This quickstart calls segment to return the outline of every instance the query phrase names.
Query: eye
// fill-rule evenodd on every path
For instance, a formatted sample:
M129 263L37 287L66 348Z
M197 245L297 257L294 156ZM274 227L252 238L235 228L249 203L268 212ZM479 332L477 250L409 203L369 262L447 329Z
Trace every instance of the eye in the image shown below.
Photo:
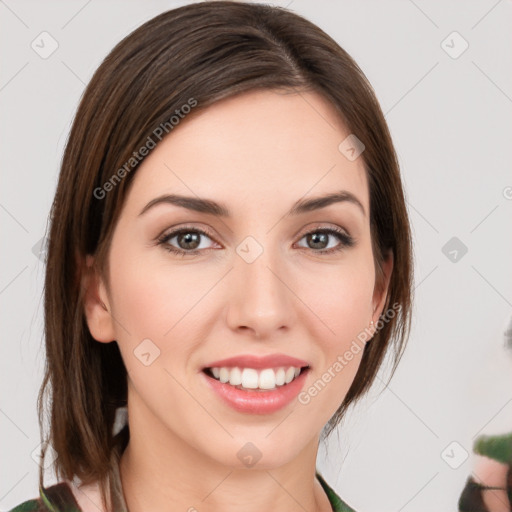
M166 250L172 253L183 256L188 255L195 255L202 251L212 249L201 246L201 237L211 238L208 232L197 228L187 227L183 227L179 229L166 234L158 238L158 244L163 246ZM168 244L174 239L176 239L176 243L182 246L182 248Z
M201 246L201 238L205 237L211 240L214 237L206 231L198 228L186 226L165 234L158 238L158 245L162 245L164 249L179 256L196 255L203 251L208 251L213 248ZM343 230L335 228L324 228L310 231L304 234L301 239L307 238L307 243L313 244L312 252L319 254L327 254L337 252L355 245L355 240ZM329 237L338 238L339 244L326 249L325 245L329 246ZM170 242L176 239L177 247Z
M350 247L354 246L355 240L345 232L340 229L334 228L326 228L322 229L316 229L305 234L302 238L307 238L307 243L311 241L317 250L320 245L320 250L312 251L316 253L323 254L334 253ZM339 240L339 244L333 247L326 249L324 247L326 243L328 247L329 237L334 237Z

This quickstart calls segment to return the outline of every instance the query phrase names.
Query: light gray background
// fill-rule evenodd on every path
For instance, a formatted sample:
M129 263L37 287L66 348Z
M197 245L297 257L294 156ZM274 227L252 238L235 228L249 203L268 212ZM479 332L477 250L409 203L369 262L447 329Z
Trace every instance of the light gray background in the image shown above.
M401 164L414 237L416 265L414 322L409 346L388 389L377 388L353 410L347 424L329 441L329 457L321 446L317 466L339 495L360 512L453 511L471 468L472 457L463 460L477 434L512 430L512 359L500 346L505 323L512 310L512 125L512 41L510 0L468 1L285 1L274 4L288 7L319 25L355 58L371 82L386 115ZM45 266L32 249L42 238L57 179L62 152L80 96L101 60L121 38L155 15L188 2L154 1L24 1L0 0L0 31L2 60L0 78L2 181L0 192L0 219L3 232L0 286L2 396L0 405L1 453L0 504L2 511L37 495L37 464L30 456L40 443L35 400L42 376L43 359L42 286ZM43 30L49 32L60 46L51 56L44 60L30 46ZM468 252L454 263L441 250L455 236L467 246ZM444 49L457 53L462 43L455 35L443 42L455 30L470 44L466 51L454 59Z

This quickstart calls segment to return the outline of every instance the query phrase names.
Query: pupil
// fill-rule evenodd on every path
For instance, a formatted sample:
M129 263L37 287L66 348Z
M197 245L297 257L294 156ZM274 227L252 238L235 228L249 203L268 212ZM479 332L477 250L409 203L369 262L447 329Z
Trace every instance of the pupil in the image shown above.
M187 244L192 243L193 247L187 246L184 248L188 249L195 249L199 244L199 234L195 233L186 233L182 235L181 236L179 241L184 240L186 245Z
M315 233L309 236L313 239L313 243L315 244L318 243L318 242L320 238L320 245L324 244L324 246L327 242L327 234L323 233ZM324 248L322 247L314 247L317 248Z

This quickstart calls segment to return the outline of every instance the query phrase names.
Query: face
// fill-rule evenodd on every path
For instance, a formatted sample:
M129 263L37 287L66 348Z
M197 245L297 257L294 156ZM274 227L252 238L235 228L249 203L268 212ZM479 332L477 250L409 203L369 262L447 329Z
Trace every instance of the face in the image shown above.
M315 93L287 94L260 90L224 100L185 120L147 156L136 172L113 235L109 256L109 282L99 280L95 295L105 303L106 310L93 300L88 302L86 313L92 336L100 342L117 341L128 373L130 421L144 426L163 443L174 439L219 463L242 468L243 463L236 453L249 441L261 452L260 467L274 467L291 461L315 438L342 402L356 374L364 350L352 350L351 360L344 356L372 320L377 321L387 289L377 292L369 222L369 191L362 159L349 160L338 146L349 135L329 103ZM305 361L310 366L302 378L301 393L275 411L243 411L227 403L211 386L203 369L215 361L241 355L262 356L281 353ZM225 207L230 215L196 211L165 201L146 206L166 193L210 200ZM289 213L295 203L344 191L358 200L342 200L317 209ZM385 266L388 278L392 267Z

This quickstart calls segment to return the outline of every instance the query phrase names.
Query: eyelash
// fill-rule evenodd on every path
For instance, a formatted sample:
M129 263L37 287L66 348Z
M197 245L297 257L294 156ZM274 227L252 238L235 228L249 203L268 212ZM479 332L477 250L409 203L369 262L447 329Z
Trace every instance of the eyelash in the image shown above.
M158 238L157 245L162 245L164 249L169 252L183 257L187 255L196 255L203 251L208 251L214 249L199 249L187 251L176 248L166 243L171 239L181 234L192 232L198 233L207 237L213 239L212 235L207 231L194 227L184 227L166 234ZM301 240L308 235L316 233L322 233L336 236L340 242L340 244L334 248L318 250L310 249L317 254L333 254L355 245L355 239L343 231L335 228L318 228L303 234Z

